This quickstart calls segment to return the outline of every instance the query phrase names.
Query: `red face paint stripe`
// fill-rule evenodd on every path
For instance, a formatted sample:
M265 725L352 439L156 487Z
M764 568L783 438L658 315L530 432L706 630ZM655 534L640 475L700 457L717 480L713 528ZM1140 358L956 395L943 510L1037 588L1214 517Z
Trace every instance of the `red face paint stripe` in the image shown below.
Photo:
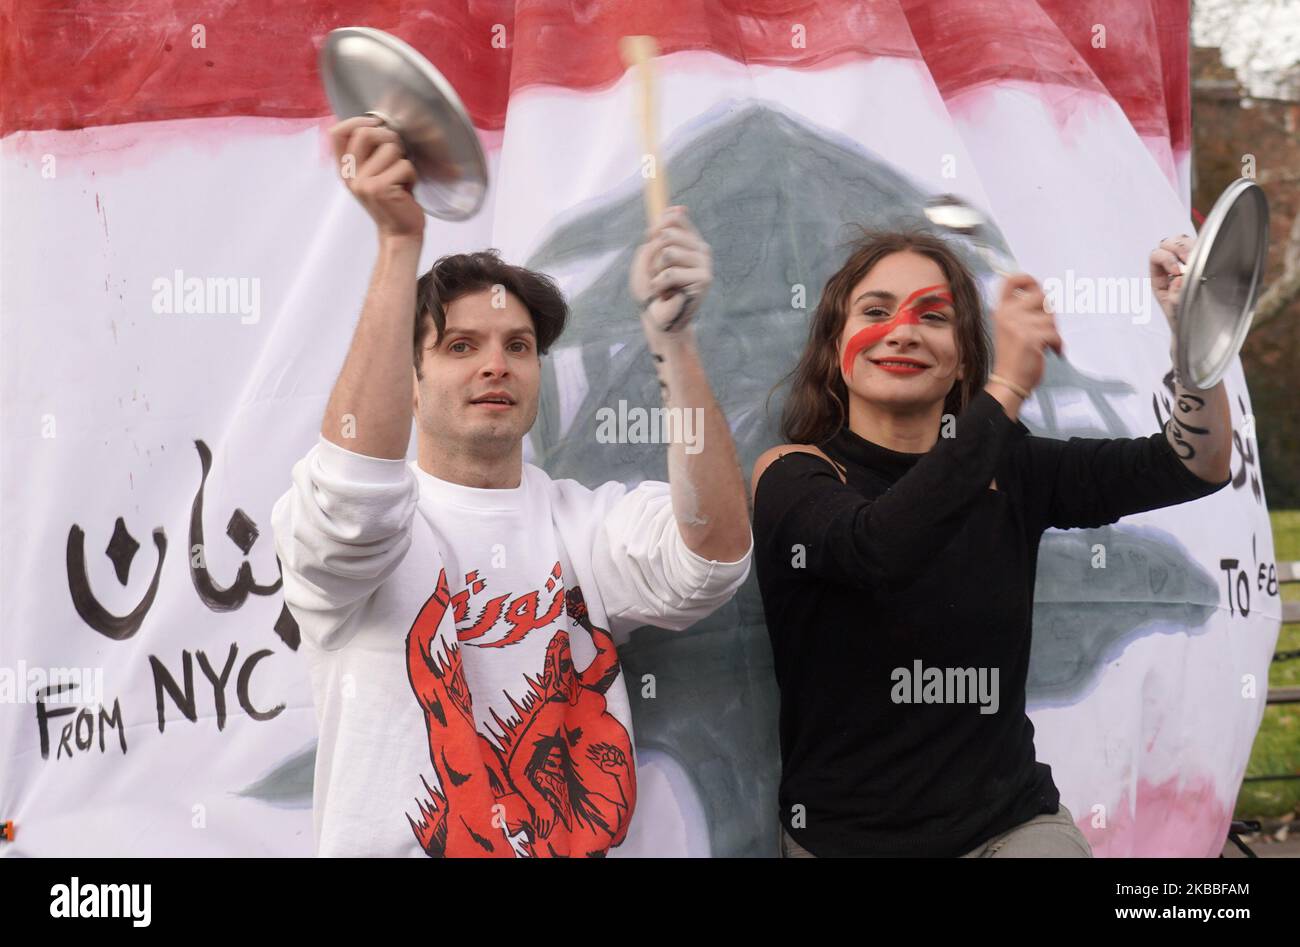
M917 290L905 298L894 317L884 323L868 326L864 328L851 337L845 348L842 366L845 375L851 377L853 367L859 354L863 351L869 349L886 336L897 326L903 324L919 324L919 310L924 307L915 306L914 301L923 296L932 295L951 305L952 297L942 283Z

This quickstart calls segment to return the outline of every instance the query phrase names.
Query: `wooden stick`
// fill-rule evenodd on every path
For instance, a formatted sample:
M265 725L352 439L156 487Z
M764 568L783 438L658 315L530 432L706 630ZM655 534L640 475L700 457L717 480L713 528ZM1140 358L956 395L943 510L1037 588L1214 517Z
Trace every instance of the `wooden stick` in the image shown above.
M656 125L657 105L653 59L659 53L656 41L651 36L625 36L619 41L620 52L625 66L637 68L640 87L640 111L642 140L646 155L651 159L651 175L646 178L644 192L647 220L652 226L667 207L669 191L665 168L660 160Z

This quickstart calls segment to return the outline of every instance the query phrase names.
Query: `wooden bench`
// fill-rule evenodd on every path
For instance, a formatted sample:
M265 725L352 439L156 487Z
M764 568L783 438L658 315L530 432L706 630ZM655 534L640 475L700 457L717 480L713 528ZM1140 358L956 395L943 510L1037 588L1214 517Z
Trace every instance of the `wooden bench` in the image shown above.
M1267 699L1267 704L1287 704L1300 703L1300 687L1269 688ZM1296 583L1300 583L1300 562L1283 562L1277 564L1279 586ZM1300 623L1300 601L1284 601L1282 603L1282 625ZM1300 650L1277 651L1272 659L1275 662L1300 658ZM1299 773L1289 778L1300 778Z
M1248 857L1258 857L1240 838L1240 834L1260 831L1261 827L1258 822L1233 820L1227 837ZM1300 704L1300 687L1286 687L1269 687L1266 697L1266 705ZM1279 586L1300 583L1300 561L1276 563ZM1300 624L1300 601L1290 601L1282 600L1282 625ZM1268 774L1244 777L1243 782L1282 781L1300 779L1300 772L1280 774ZM1300 659L1300 650L1275 651L1272 662Z

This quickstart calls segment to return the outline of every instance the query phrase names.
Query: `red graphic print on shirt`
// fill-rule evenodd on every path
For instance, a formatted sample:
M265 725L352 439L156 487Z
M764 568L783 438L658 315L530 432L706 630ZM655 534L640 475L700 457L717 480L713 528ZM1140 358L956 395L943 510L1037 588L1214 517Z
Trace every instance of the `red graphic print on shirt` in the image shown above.
M472 625L462 628L470 597L485 587L475 572L467 576L468 589L452 597L444 570L440 571L436 588L416 619L407 637L408 678L425 714L431 760L440 788L427 788L429 801L418 800L420 819L407 819L426 854L439 857L514 857L517 853L509 837L522 835L521 850L530 857L601 856L624 840L635 803L635 779L631 741L623 724L606 710L605 694L621 670L609 631L592 625L580 588L564 589L558 561L546 586L557 595L540 616L539 592L492 598ZM523 696L508 695L511 713L504 719L492 712L496 732L486 736L476 729L461 647L500 647L522 640L530 631L550 625L559 617L561 604L572 625L590 634L597 655L584 671L574 670L568 631L558 630L551 636L538 677L523 675ZM457 642L439 647L438 629L449 607L458 623ZM475 642L500 621L510 629L501 640L480 645Z

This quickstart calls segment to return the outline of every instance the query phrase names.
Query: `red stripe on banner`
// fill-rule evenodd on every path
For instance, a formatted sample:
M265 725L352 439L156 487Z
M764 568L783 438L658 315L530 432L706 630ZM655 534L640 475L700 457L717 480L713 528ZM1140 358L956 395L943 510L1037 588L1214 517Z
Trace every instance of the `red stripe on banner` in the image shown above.
M867 4L854 0L654 0L605 0L599 3L564 0L489 0L467 4L334 3L327 0L295 0L266 9L256 4L192 3L187 10L174 10L171 0L140 0L127 6L65 1L63 6L21 6L4 17L0 56L8 93L0 107L0 135L19 129L70 128L164 119L244 115L309 118L329 114L317 68L318 49L330 29L367 25L394 34L421 51L451 81L480 129L502 128L510 92L540 83L587 90L612 84L625 72L617 47L623 34L656 35L662 53L706 49L740 62L806 67L843 54L918 57L905 19L895 2ZM199 26L206 48L195 48Z
M1102 90L1102 85L1037 1L1023 0L903 0L916 42L941 93L947 98L969 87L1010 79Z
M1047 0L1041 5L1105 88L1120 105L1139 134L1149 137L1168 137L1175 151L1190 148L1189 23L1190 10L1188 0L1155 0L1117 5L1113 0Z
M1190 152L1192 139L1191 118L1190 58L1190 0L1154 0L1156 27L1163 68L1162 74L1166 112L1172 146L1176 152Z
M421 5L387 2L332 3L327 0L290 0L272 6L155 0L121 3L65 1L51 5L11 4L0 16L0 74L5 75L6 93L0 104L0 136L17 130L64 129L168 119L228 116L315 117L329 114L317 70L317 51L327 32L340 26L365 25L391 32L418 48L448 77L481 130L502 128L510 93L535 84L585 89L607 87L624 73L616 41L625 34L654 34L663 52L710 51L738 62L808 68L843 55L923 57L945 97L980 83L1013 77L1111 92L1143 135L1170 128L1176 145L1188 141L1187 0L1149 0L1117 5L1097 0L1005 0L880 0L489 0ZM1108 24L1107 49L1091 46L1094 23Z
M1012 78L1110 93L1141 136L1169 136L1175 149L1187 149L1190 139L1190 107L1188 65L1189 9L1187 0L1152 0L1117 4L1112 0L1002 0L981 3L968 0L903 0L920 51L943 96L948 97L973 86Z

